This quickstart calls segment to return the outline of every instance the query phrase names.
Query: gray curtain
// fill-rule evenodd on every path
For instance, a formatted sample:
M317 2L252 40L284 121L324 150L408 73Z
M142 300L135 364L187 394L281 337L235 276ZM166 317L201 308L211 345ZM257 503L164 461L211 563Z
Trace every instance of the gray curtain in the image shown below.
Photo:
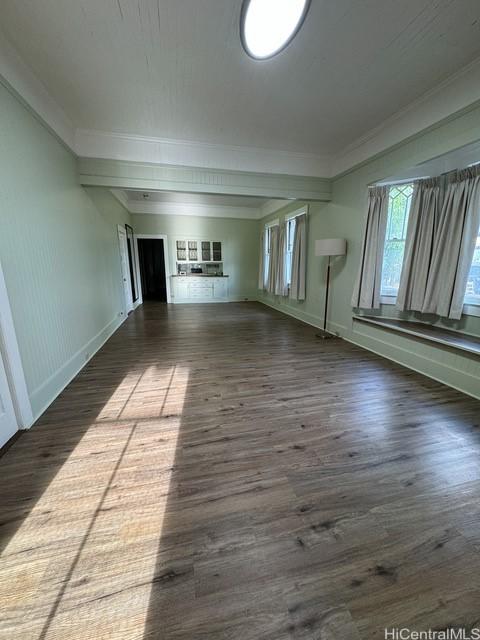
M269 293L275 293L276 276L278 259L278 247L279 229L278 225L270 227L269 258L268 274L267 279L267 286L266 288Z
M292 267L290 291L290 298L298 300L305 300L306 294L306 253L307 249L306 242L306 215L301 213L296 219L292 257Z
M410 209L407 231L403 264L396 304L398 309L403 310L422 311L425 299L427 283L439 221L441 202L441 179L436 178L416 182Z
M265 270L264 265L265 243L265 234L263 230L260 237L260 245L259 262L258 285L258 290L265 290Z
M369 189L368 196L366 225L363 240L360 264L351 303L353 307L369 309L380 308L380 297L381 277L388 208L388 187L375 187Z
M286 224L281 224L279 229L278 246L278 255L276 268L275 289L275 295L284 296L288 295L288 287L286 287L285 278L285 268L286 246Z
M448 183L441 212L437 237L435 243L422 312L435 314L453 319L461 319L464 297L478 232L480 225L480 167L476 166L459 172L454 172L448 176Z

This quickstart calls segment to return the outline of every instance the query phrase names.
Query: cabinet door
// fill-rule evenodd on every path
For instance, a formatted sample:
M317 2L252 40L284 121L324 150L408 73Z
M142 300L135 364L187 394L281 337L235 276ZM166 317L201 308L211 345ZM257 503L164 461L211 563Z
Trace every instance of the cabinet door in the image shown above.
M222 261L222 251L221 242L212 242L213 261L216 262Z
M198 256L197 241L188 241L188 260L196 262L198 260Z
M215 278L214 281L214 298L218 299L227 297L227 283L226 279L222 278Z
M176 297L180 299L187 299L189 296L189 284L186 278L175 278L175 287Z
M210 241L202 241L201 244L202 257L202 261L211 261L211 245Z
M178 240L176 242L177 260L186 260L187 255L186 252L186 241L182 241Z

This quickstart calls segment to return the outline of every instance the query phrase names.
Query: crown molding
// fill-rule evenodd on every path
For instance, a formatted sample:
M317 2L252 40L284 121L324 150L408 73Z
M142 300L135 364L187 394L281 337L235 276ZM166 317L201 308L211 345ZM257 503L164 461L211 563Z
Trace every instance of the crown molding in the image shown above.
M175 165L234 171L242 171L303 176L324 177L330 175L330 160L328 156L305 153L241 146L204 143L108 132L77 129L74 144L77 155L81 157L99 158L135 162L144 162L156 164Z
M45 87L36 77L31 70L23 61L14 48L7 40L4 35L0 34L0 81L26 106L71 150L74 151L74 126L62 109L50 95Z
M330 177L337 177L342 174L396 145L435 125L470 106L480 100L480 56L456 73L448 77L445 81L402 109L373 129L346 147L343 151L332 158L331 171Z

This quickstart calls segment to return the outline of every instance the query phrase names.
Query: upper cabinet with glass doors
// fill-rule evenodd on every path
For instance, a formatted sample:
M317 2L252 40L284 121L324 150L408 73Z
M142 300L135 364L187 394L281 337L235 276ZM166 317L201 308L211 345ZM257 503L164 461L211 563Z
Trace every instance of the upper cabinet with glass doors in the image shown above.
M180 240L179 240L176 240L176 260L183 262L222 262L222 243L215 241Z

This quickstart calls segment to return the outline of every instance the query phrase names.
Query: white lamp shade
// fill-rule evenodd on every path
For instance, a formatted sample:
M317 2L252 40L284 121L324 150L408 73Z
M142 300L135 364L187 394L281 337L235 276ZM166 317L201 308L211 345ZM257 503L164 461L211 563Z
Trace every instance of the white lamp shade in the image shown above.
M347 247L346 240L344 239L321 239L315 241L315 256L330 256L345 255Z

